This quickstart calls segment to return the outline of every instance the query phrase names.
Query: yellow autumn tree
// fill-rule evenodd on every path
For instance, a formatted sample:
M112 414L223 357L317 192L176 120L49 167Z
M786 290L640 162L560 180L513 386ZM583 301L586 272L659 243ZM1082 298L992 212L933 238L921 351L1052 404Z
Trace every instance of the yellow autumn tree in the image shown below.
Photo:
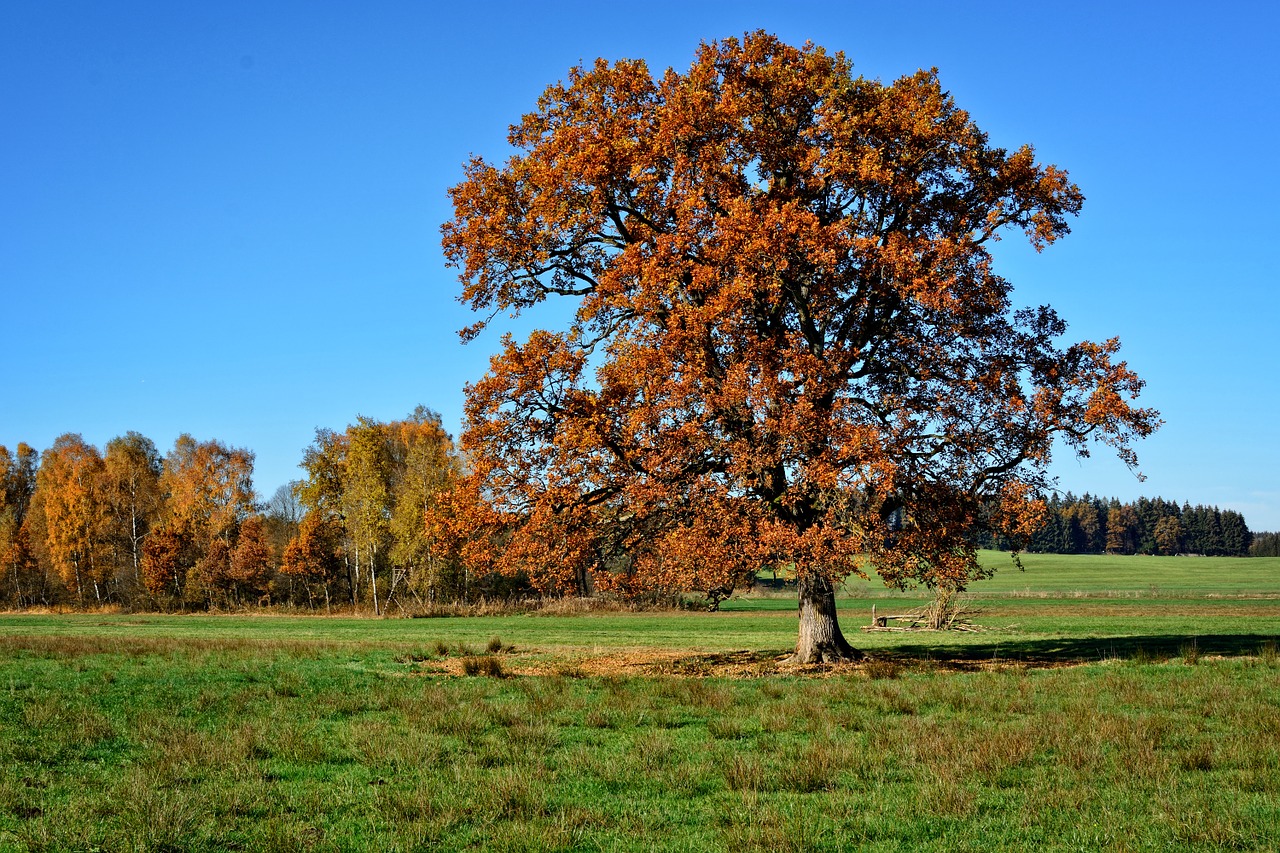
M36 485L39 455L37 451L25 443L19 443L13 453L0 444L0 589L4 589L4 599L20 607L49 604L52 591L36 559L31 533L34 521L30 516L31 501Z
M140 592L145 586L142 575L143 547L147 536L159 521L164 505L160 483L162 460L154 442L139 433L131 431L108 442L104 456L103 495L108 522L107 536L112 550L117 580L128 586L131 595Z
M451 438L443 428L438 413L419 406L407 419L384 422L361 416L341 433L321 428L304 456L303 467L308 473L296 492L313 521L306 531L310 541L305 550L313 553L315 544L334 537L319 535L321 522L334 524L340 532L336 544L345 563L352 603L366 599L359 591L362 585L377 614L400 595L426 596L459 594L454 565L427 534L425 515L440 495L453 488L461 467ZM320 564L313 558L303 559L302 543L293 552L301 575L303 566Z
M164 459L159 485L165 497L163 524L166 539L174 539L164 550L165 563L155 563L158 574L166 576L147 582L150 587L160 589L172 588L178 597L188 599L191 603L210 602L212 590L225 585L230 567L230 552L236 542L240 523L254 512L254 494L252 482L254 454L247 449L231 447L217 440L199 441L184 433Z
M78 603L101 602L107 598L111 566L107 536L107 504L105 496L105 467L98 449L85 442L80 435L68 433L58 437L50 448L42 454L32 501L38 506L42 527L43 552L52 568Z

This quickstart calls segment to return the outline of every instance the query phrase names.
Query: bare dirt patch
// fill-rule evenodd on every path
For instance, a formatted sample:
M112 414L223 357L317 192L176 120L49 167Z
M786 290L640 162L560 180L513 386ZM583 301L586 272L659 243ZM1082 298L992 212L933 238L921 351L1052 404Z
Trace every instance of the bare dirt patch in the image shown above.
M991 658L975 659L923 660L888 654L872 654L860 661L836 664L798 664L790 661L791 651L737 651L699 654L648 649L633 649L547 660L528 651L500 655L502 670L507 676L553 676L583 678L601 678L667 676L703 678L749 679L767 677L787 677L822 678L857 676L872 678L894 677L907 672L961 672L1032 668L1043 669L1079 665L1079 661L1003 661ZM424 663L419 671L423 674L466 676L463 658L448 658Z

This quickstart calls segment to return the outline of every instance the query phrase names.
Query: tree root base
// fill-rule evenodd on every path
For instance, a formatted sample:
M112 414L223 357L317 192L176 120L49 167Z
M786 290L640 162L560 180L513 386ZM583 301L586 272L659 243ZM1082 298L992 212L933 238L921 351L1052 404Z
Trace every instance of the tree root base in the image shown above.
M805 665L851 663L858 662L866 659L866 654L854 648L847 646L843 649L831 648L823 648L808 650L803 654L798 651L783 661L784 663Z

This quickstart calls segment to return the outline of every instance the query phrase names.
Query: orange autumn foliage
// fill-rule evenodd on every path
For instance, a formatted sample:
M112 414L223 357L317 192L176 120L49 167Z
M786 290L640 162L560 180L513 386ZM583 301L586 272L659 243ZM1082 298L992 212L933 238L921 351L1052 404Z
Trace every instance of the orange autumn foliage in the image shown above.
M261 515L255 514L246 518L241 524L237 541L231 555L229 570L229 579L232 583L236 594L250 600L258 599L268 593L271 579L274 573L271 548L267 538L264 519Z
M281 563L281 572L298 578L305 582L325 584L336 580L342 569L340 554L341 530L337 522L327 518L317 512L311 512L304 516L300 523L298 535L291 539L284 550Z
M172 526L162 526L152 530L142 547L141 572L145 586L152 597L158 600L181 599L188 567L194 560L190 553L192 549L189 539Z
M60 435L42 457L32 498L41 519L43 552L69 592L81 603L102 598L109 578L107 501L104 493L105 471L102 457L97 448L86 443L79 434Z
M149 594L161 601L181 602L189 596L193 603L210 602L213 589L228 590L235 584L231 576L231 553L242 522L254 512L254 492L252 481L254 454L246 449L230 447L217 440L200 441L182 433L164 459L158 485L165 495L161 524L149 534L141 550L140 573Z
M888 84L856 77L845 56L756 34L702 45L690 69L654 75L642 61L595 62L552 86L509 133L516 153L500 165L475 157L451 193L455 217L442 228L446 259L459 270L463 300L481 319L461 333L471 341L498 315L517 316L556 296L574 301L575 313L567 327L504 337L485 377L468 387L463 450L470 466L467 481L427 520L474 567L526 573L544 590L714 588L769 565L828 582L875 567L888 583L960 587L982 574L971 538L982 527L1019 539L1033 530L1055 440L1083 456L1099 441L1133 465L1132 443L1158 427L1158 414L1134 404L1143 383L1117 356L1118 342L1058 344L1066 325L1050 307L1015 310L1009 282L994 272L990 244L1018 230L1039 250L1065 235L1084 198L1063 169L1038 163L1031 148L996 148L943 88L935 71L921 71Z

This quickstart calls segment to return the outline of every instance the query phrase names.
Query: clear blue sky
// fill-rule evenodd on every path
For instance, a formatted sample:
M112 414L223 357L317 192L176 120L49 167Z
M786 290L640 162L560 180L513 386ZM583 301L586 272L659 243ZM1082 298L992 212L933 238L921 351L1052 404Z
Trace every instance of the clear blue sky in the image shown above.
M1101 452L1083 463L1063 453L1054 465L1062 488L1130 499L1144 494L1239 509L1254 530L1280 530L1280 405L1276 379L1280 296L1274 259L1280 228L1276 40L1280 19L1275 3L1180 4L943 2L524 3L68 2L8 0L0 8L0 336L4 351L0 444L48 447L61 432L78 432L98 447L127 430L141 431L165 451L182 431L256 451L256 487L265 495L292 478L317 426L340 429L361 414L386 421L424 404L439 411L452 432L460 428L464 383L483 374L495 336L462 347L454 332L468 321L441 258L437 228L449 215L446 193L470 152L502 156L506 127L579 61L640 56L656 70L687 67L697 43L759 28L847 53L861 74L886 80L930 66L998 145L1035 144L1042 159L1068 168L1088 199L1071 236L1039 256L1004 242L1001 260L1020 304L1052 303L1071 324L1071 338L1122 337L1126 359L1149 381L1143 402L1161 409L1167 426L1139 447L1146 484Z

